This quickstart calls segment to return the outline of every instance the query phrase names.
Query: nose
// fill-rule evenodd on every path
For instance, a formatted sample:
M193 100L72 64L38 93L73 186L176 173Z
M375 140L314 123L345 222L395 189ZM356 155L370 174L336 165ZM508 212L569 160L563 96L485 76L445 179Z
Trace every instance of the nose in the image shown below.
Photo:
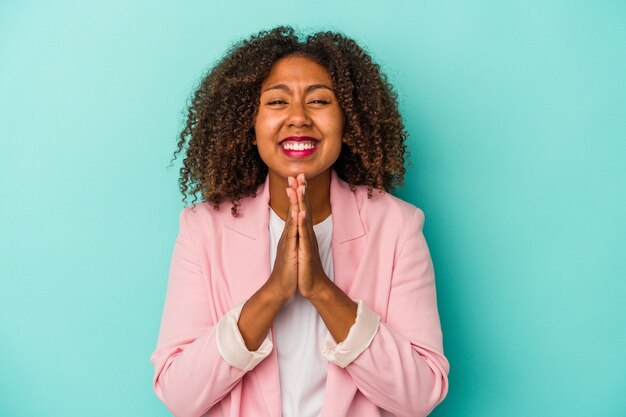
M294 100L289 110L288 121L288 125L296 127L307 126L311 124L311 120L308 113L304 103L297 100Z

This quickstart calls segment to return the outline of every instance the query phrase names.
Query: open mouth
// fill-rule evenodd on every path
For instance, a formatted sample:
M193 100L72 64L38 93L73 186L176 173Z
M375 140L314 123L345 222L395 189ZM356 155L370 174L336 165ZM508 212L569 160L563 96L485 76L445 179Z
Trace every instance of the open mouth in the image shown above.
M288 137L279 143L279 145L284 154L290 157L294 157L299 158L306 157L314 153L318 146L320 142L316 139L311 137Z
M291 141L287 140L280 143L282 147L287 150L294 150L299 151L312 149L316 147L318 143L317 141Z

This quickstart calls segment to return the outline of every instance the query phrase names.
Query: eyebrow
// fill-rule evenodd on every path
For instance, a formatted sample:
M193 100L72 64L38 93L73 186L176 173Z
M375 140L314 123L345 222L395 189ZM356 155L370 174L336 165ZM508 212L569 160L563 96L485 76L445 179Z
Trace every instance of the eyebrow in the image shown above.
M324 84L319 83L317 84L312 84L308 86L305 90L305 93L308 93L313 90L322 88L330 90L331 92L335 91L330 87ZM270 90L284 90L289 91L290 89L287 85L283 84L277 84L267 88L262 91L263 92Z

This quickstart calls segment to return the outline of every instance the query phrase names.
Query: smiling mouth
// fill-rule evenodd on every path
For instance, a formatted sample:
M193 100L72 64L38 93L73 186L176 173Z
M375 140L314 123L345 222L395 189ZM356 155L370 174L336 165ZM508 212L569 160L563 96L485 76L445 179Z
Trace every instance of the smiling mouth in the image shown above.
M284 149L289 150L300 151L312 149L316 147L317 146L317 142L307 141L291 142L293 141L286 141L281 143L281 145Z
M301 151L310 150L316 148L319 143L317 139L310 137L306 137L289 137L281 141L279 144L284 150L297 151Z
M316 152L320 141L314 138L306 136L301 136L299 137L288 137L279 143L279 147L286 156L290 158L307 158Z

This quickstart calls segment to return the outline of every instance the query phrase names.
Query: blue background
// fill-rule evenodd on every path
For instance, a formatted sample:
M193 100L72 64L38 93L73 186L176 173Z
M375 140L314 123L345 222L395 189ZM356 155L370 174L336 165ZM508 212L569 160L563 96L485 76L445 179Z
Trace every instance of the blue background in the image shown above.
M451 363L449 395L434 416L626 416L626 302L626 1L448 1L342 2L220 1L158 2L154 1L46 2L4 0L0 9L0 416L169 416L152 392L150 355L155 347L181 202L177 186L177 164L167 169L184 117L185 105L203 73L224 53L230 43L279 24L291 24L306 32L327 29L342 31L364 45L380 64L396 88L410 137L408 145L412 155L405 186L397 194L425 210L427 236L435 263L445 351Z

